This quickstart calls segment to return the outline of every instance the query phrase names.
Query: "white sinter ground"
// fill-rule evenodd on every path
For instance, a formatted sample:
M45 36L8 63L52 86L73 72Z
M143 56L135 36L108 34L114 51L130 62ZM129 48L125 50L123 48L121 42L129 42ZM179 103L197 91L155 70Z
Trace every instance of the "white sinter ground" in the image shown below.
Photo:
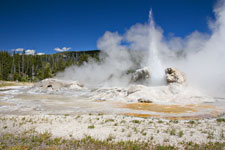
M76 115L72 116L64 115L19 115L0 115L0 134L8 133L12 133L15 135L19 135L25 132L29 134L40 133L46 132L51 133L53 137L61 137L67 139L75 138L76 139L81 139L86 137L84 136L90 136L95 139L104 140L110 139L114 141L127 141L129 140L142 142L140 141L152 142L153 144L170 145L176 146L182 149L183 145L182 143L190 142L198 144L206 143L211 142L225 142L225 137L224 122L217 122L216 119L207 119L192 121L178 120L180 121L163 120L148 118L146 119L142 118L130 117L119 115L112 115L92 114L87 115Z

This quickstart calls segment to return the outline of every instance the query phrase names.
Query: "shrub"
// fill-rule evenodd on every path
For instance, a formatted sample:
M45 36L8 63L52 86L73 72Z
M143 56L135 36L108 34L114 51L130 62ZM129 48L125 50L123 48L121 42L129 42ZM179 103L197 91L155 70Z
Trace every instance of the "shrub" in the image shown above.
M89 127L88 125L88 129L94 129L96 127L94 125L90 125Z
M139 124L142 123L138 120L133 120L130 122Z
M225 118L219 118L215 120L218 122L225 122Z

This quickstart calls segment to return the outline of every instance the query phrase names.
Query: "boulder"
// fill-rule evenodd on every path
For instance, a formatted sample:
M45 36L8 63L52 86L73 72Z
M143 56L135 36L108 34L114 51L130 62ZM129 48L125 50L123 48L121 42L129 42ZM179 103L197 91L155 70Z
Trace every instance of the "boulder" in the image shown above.
M150 69L146 67L139 69L135 71L132 75L131 80L131 82L141 82L146 80L150 78Z
M166 80L168 84L173 83L185 84L186 82L186 78L184 73L175 68L169 67L171 68L167 68L165 71L166 76Z

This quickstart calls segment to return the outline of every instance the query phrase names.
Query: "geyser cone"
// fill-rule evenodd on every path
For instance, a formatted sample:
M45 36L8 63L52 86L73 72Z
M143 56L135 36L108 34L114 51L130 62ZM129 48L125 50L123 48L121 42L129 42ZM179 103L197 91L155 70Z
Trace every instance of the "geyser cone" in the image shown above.
M165 83L165 75L164 70L159 57L158 50L158 46L157 46L160 41L160 34L155 28L154 22L152 14L152 10L150 10L149 15L149 47L148 49L149 51L148 66L151 68L152 72L150 80L150 85L161 85Z

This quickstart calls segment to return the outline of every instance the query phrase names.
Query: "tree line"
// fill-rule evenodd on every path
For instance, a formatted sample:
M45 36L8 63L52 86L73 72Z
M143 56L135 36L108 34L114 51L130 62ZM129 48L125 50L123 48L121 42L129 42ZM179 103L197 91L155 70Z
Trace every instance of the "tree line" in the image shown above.
M22 53L20 53L15 51L12 53L7 52L9 51L0 51L0 80L15 81L20 81L27 82L29 81L34 82L45 79L46 78L53 77L57 72L64 71L65 68L70 66L73 65L81 65L85 62L87 62L90 57L95 59L99 61L99 50L94 50L92 51L79 51L81 52L74 51L64 52L53 54L47 55L26 55L24 50Z

